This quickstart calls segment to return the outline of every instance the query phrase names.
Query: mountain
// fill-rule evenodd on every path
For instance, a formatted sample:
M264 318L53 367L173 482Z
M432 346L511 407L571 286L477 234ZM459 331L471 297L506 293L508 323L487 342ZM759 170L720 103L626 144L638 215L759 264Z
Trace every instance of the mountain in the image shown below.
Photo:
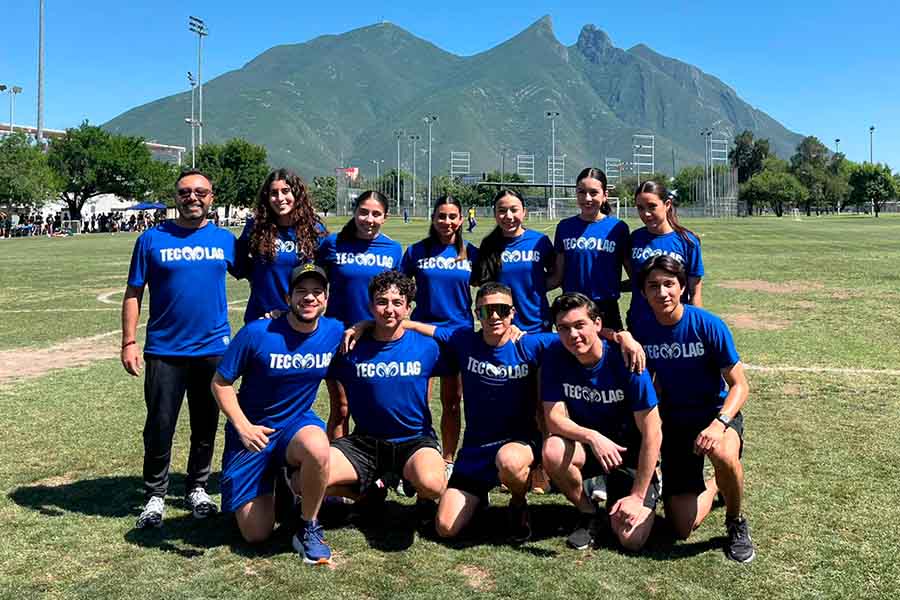
M741 100L735 91L720 80L691 65L656 53L643 43L626 50L615 47L606 32L586 24L574 46L565 46L557 40L549 17L544 17L511 39L487 51L468 57L456 56L387 22L336 35L324 35L305 43L273 47L239 69L224 74L204 84L204 140L218 143L237 136L267 147L271 164L295 168L307 178L334 170L344 156L344 164L373 172L372 160L383 159L386 169L396 166L396 129L404 130L401 151L405 170L411 157L407 134L420 134L419 150L427 148L427 130L422 121L424 114L440 115L433 129L434 174L448 172L450 151L470 151L473 174L500 168L500 149L505 147L506 169L514 172L516 154L533 154L537 181L546 181L551 130L546 111L560 112L556 122L557 155L565 154L567 180L585 165L603 166L606 156L630 161L633 134L655 134L657 170L671 171L673 148L678 168L704 161L704 144L699 131L710 126L727 138L745 129L770 140L772 150L786 158L803 137ZM183 118L190 115L190 91L157 100L123 113L103 126L109 130L189 147L190 131ZM419 151L416 170L423 179L427 176L427 155Z

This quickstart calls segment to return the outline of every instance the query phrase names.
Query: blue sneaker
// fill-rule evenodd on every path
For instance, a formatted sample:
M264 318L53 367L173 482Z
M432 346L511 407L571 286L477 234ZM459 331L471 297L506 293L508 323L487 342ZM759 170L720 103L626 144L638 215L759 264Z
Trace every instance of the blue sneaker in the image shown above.
M302 556L304 564L314 565L329 564L331 556L331 551L324 538L324 530L317 519L309 521L301 521L302 524L300 530L292 537L292 546Z

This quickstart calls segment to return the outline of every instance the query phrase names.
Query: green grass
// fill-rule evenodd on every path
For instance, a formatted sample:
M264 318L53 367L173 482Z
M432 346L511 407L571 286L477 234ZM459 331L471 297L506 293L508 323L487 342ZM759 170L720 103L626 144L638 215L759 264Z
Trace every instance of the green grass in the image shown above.
M687 543L672 544L655 534L645 552L635 557L605 547L582 554L566 549L562 540L574 516L560 495L534 498L535 540L517 548L502 541L504 510L492 507L482 524L482 532L467 543L447 545L417 535L411 530L409 502L389 502L387 518L371 526L337 528L327 533L336 553L334 570L303 568L290 550L286 531L257 549L243 544L229 516L196 523L179 504L189 431L183 418L176 438L172 492L163 529L149 533L131 530L140 500L141 431L144 415L141 380L128 377L114 358L0 386L0 597L281 598L467 597L477 592L489 597L748 598L892 598L900 591L895 559L900 541L900 509L893 495L900 476L900 376L750 371L751 395L747 408L747 510L759 556L750 566L727 563L720 550L724 515L719 508ZM900 319L897 315L900 218L837 218L796 221L769 218L725 221L699 220L686 223L702 236L706 270L705 305L724 315L743 315L781 329L733 329L743 360L751 365L900 369ZM118 329L117 306L99 304L97 294L123 288L134 235L0 241L0 350L45 346ZM793 293L746 291L721 285L737 280L800 284ZM422 237L425 223L391 223L386 230L404 244ZM246 299L246 283L229 281L229 299ZM507 497L497 492L491 502L504 506ZM318 411L327 411L320 395Z

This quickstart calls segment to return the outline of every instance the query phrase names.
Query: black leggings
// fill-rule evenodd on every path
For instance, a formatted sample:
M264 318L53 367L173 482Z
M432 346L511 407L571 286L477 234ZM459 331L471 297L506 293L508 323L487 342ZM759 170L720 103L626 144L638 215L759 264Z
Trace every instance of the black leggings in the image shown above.
M198 486L205 488L210 475L215 436L217 431L219 411L210 389L211 380L222 356L196 357L162 357L145 355L146 368L144 387L147 417L143 433L144 447L143 477L146 496L165 496L168 488L172 444L179 413L186 392L188 401L191 433L186 482L186 492Z

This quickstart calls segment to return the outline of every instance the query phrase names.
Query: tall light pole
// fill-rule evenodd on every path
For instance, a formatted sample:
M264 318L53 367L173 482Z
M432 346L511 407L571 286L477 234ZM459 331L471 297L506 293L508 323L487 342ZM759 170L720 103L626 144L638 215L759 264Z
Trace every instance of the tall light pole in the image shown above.
M551 121L551 160L550 164L552 165L551 174L551 197L555 198L556 194L555 190L556 176L555 133L555 119L561 115L558 111L546 111L546 117Z
M15 95L20 93L24 90L18 86L7 86L0 83L0 93L6 90L10 97L10 106L9 129L10 134L14 133L14 115Z
M873 136L875 128L874 124L872 127L871 125L869 129L870 137L870 164L874 164L873 159Z
M428 114L423 118L423 122L428 126L428 203L429 209L432 205L432 127L438 120L438 115L432 114Z
M198 35L198 58L197 77L199 113L197 118L198 136L198 145L203 146L203 128L204 124L203 117L203 96L202 73L202 38L208 35L208 30L203 20L193 16L189 16L189 30Z
M422 137L418 135L409 135L409 139L412 144L412 153L413 157L412 166L412 190L413 208L413 212L415 211L417 190L416 187L416 147L417 143Z
M839 151L839 148L840 138L835 138L834 143L835 141L835 153L836 155Z
M397 203L397 211L400 212L400 172L401 164L400 145L400 141L405 132L401 129L393 130L396 137L397 145L397 149L396 184L395 195Z
M38 86L37 109L37 129L36 136L38 145L43 147L44 111L44 11L44 0L39 0L39 42L38 65Z
M191 114L190 119L188 122L191 128L191 164L192 168L196 168L196 129L197 121L195 117L195 97L196 81L190 71L188 71L187 75L191 89Z

